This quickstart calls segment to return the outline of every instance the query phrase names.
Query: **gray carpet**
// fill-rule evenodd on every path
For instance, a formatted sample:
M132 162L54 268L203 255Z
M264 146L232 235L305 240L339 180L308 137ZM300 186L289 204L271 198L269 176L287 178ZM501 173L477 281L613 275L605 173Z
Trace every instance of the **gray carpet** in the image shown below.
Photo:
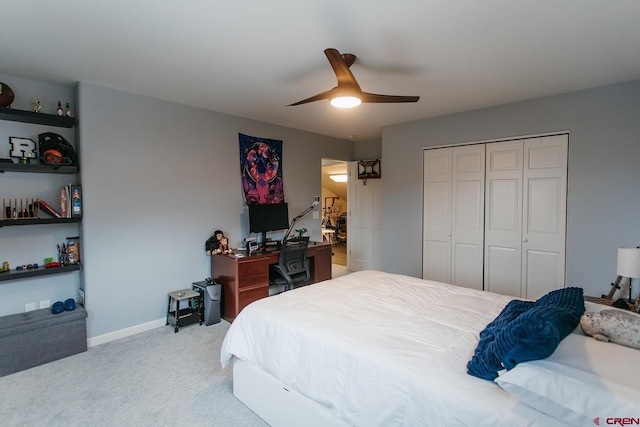
M219 355L222 340L230 324L224 321L210 326L191 325L184 327L176 334L171 326L163 327L94 347L83 353L0 378L0 423L4 426L229 426L268 426L232 395L232 367L221 368Z

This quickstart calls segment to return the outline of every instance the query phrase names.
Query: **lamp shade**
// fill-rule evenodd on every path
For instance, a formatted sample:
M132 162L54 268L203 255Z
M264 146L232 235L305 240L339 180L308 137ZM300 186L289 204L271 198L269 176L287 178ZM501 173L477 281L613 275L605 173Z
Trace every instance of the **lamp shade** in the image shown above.
M618 248L617 269L617 273L619 276L633 278L640 278L640 248Z

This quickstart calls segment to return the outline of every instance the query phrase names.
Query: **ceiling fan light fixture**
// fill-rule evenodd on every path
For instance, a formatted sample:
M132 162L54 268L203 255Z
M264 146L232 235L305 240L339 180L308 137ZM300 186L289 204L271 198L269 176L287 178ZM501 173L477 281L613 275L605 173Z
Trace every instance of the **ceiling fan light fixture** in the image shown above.
M340 96L331 99L330 102L333 106L340 108L352 108L360 105L362 101L360 98L353 96Z

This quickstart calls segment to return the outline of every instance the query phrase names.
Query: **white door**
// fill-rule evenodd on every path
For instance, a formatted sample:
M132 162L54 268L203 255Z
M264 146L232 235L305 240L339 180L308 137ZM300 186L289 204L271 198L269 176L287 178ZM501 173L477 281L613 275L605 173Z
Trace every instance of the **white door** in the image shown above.
M350 271L371 270L381 270L382 258L382 232L381 228L382 222L382 178L377 178L364 181L357 178L357 168L358 162L348 162L348 193L347 202L348 206L347 227L347 267Z
M485 255L485 290L507 295L522 297L521 283L522 247L522 180L523 158L523 140L487 143L486 150Z
M492 292L532 299L536 299L550 291L564 287L565 267L566 200L568 135L551 136L487 144L485 252L485 289Z
M423 278L449 283L451 282L451 196L453 152L453 148L444 148L440 149L425 150L423 154L423 163L424 175L423 189L424 193L423 198Z
M485 173L485 146L481 144L453 148L452 194L451 249L451 283L461 286L482 290L483 286L484 242L484 195Z
M567 175L568 134L544 137L524 140L523 207L523 238L522 255L523 269L522 273L523 297L535 300L548 292L565 286L566 207Z
M469 145L469 146L428 150L424 150L424 186L423 213L424 217L423 258L423 278L445 282L482 290L483 272L484 193L484 169L485 165L483 145Z

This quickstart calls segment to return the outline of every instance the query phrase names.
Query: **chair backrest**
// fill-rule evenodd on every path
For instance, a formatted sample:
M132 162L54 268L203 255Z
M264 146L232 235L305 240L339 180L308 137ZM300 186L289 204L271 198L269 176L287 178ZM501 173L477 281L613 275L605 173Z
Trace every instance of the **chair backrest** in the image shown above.
M309 236L305 237L299 237L288 240L282 247L280 252L279 261L280 267L290 275L306 272L307 256L307 249L309 242Z

